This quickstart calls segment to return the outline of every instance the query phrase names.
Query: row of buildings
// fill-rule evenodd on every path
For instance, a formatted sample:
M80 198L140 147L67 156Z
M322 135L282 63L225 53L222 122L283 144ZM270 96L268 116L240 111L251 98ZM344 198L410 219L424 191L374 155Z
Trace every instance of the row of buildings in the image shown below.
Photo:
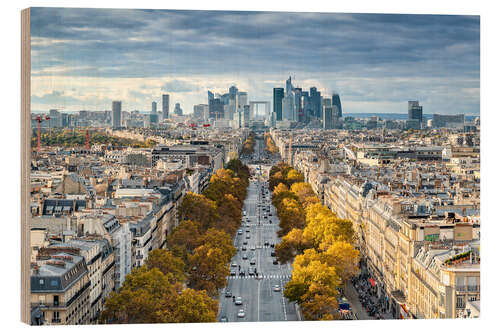
M371 283L374 292L395 318L454 318L471 316L471 311L477 314L480 297L480 191L479 132L465 133L451 129L441 129L422 131L415 133L396 130L389 131L380 129L360 132L295 130L292 137L290 131L272 130L271 134L280 150L282 157L302 172L322 201L340 218L352 220L357 236L357 246L372 278Z
M221 131L213 130L218 133L202 134L207 140L187 140L168 145L160 145L152 149L115 148L105 146L95 147L91 151L71 149L46 149L33 155L31 177L31 276L30 280L32 324L97 324L106 298L110 292L117 291L133 268L142 266L152 250L166 247L167 237L178 224L177 210L186 192L201 193L208 185L212 174L228 161L226 148L231 147L237 155L249 131L234 132L225 137ZM212 134L217 139L212 142L209 138Z

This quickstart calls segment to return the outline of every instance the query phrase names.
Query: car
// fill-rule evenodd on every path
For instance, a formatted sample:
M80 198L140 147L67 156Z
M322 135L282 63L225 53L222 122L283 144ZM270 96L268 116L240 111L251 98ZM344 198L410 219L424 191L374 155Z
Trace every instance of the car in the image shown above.
M275 245L274 244L270 244L270 247L273 248L274 248Z
M246 251L248 249L246 247L242 247L241 249L242 251Z
M222 316L219 320L219 322L228 322L228 318L226 316Z
M240 271L239 274L241 276L245 276L245 272L244 271Z
M226 289L225 296L227 298L232 297L232 295L231 291L227 290Z
M235 276L236 275L236 271L235 270L231 270L230 273L231 276Z
M278 261L275 259L274 261L273 259L273 264L276 265L278 265Z
M273 291L278 292L282 291L281 290L281 289L280 285L274 285L273 290Z
M253 258L250 262L250 265L255 265L256 264L256 260L254 259Z
M244 318L245 317L245 313L243 309L240 309L238 312L237 316L240 318Z
M242 297L239 296L235 298L235 305L242 305L243 303Z
M253 245L251 248L251 251L255 251L256 249L255 245L254 247Z
M248 243L249 242L245 241L244 240L243 245L248 245Z
M249 233L250 231L249 227L248 229L247 227L246 232Z
M254 271L249 268L248 272L249 276L254 276Z
M265 241L264 244L264 246L269 246L269 242L267 241Z
M243 261L244 260L247 260L248 258L248 256L246 254L242 256Z
M248 235L247 234L246 239L250 239L250 235Z
M273 250L273 252L271 252L271 256L274 257L276 256L276 254Z
M238 229L238 235L242 235L243 233L244 232L240 229L239 231Z
M237 267L237 264L234 262L232 262L231 265L231 267Z

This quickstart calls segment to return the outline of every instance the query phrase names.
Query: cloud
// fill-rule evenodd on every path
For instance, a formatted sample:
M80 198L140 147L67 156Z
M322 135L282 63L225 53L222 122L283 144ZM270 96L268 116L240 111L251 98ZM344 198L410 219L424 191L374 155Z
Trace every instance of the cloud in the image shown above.
M31 103L44 104L52 105L56 104L60 105L69 104L73 104L81 101L77 100L79 99L74 98L71 96L66 95L64 91L52 91L51 93L45 94L41 96L33 95L31 97Z
M273 86L283 86L288 75L296 75L299 85L307 89L309 84L319 86L326 94L336 89L349 107L349 102L373 101L373 108L378 108L376 101L387 101L397 103L419 96L427 100L429 109L443 109L447 112L456 112L456 107L448 108L450 97L458 106L479 114L479 32L480 20L477 16L302 13L96 9L49 8L33 8L32 13L32 78L59 80L71 85L78 85L74 81L86 78L111 79L120 83L119 88L109 88L115 96L96 95L98 100L117 97L134 99L125 102L138 106L147 105L163 90L170 93L181 102L186 100L185 110L198 102L206 102L206 90L227 90L226 82L233 82L249 93L250 98L271 100ZM44 85L32 91L38 96L46 93ZM98 90L107 90L95 80ZM90 98L91 88L84 93ZM146 90L135 84L140 81Z
M162 88L161 86L162 91L167 92L191 92L197 90L199 87L186 81L176 80L172 80L163 84Z

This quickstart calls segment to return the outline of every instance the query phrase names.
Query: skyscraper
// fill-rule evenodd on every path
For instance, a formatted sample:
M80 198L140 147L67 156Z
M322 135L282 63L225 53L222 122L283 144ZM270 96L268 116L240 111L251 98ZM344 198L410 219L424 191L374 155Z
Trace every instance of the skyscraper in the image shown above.
M215 99L214 98L214 94L210 91L208 91L208 101Z
M342 116L342 110L340 98L338 94L339 93L333 93L332 96L332 106L336 106L338 110L338 118L341 118Z
M311 87L310 90L309 99L310 103L310 107L312 111L312 115L315 117L319 118L323 117L322 116L321 93L317 91L317 87Z
M204 104L193 105L193 118L198 119L204 119L205 107L208 107L208 105Z
M282 103L284 96L284 89L282 88L273 88L273 112L275 113L276 117L276 121L281 121L282 119Z
M156 114L157 112L157 104L154 100L152 103L152 114Z
M411 120L417 120L422 123L423 117L423 107L419 106L419 102L417 101L408 101L408 119Z
M294 95L295 103L293 118L294 121L299 121L299 119L303 117L303 105L302 92L302 88L295 87L293 90Z
M113 101L112 104L112 125L113 129L116 129L121 127L121 105L122 107L121 101Z
M169 115L169 95L167 94L163 94L162 97L162 119L168 119Z
M334 108L330 105L324 105L323 108L322 121L324 130L325 129L332 129L333 127L333 114Z
M220 98L215 98L210 100L209 101L209 118L216 119L216 120L223 119L224 117L224 105Z
M176 114L178 116L182 116L183 114L181 107L180 108L180 103L176 103L175 106L174 110L174 114Z

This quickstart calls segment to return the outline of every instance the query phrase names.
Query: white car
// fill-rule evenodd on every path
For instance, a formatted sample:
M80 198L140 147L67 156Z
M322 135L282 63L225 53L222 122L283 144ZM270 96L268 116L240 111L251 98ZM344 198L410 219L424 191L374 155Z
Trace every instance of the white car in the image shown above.
M236 297L235 301L235 305L242 305L243 302L241 297L239 296L237 297Z
M237 316L240 318L244 318L245 317L245 313L243 309L240 309L238 312Z
M274 285L273 290L273 291L278 292L282 291L281 290L280 286L278 285Z

